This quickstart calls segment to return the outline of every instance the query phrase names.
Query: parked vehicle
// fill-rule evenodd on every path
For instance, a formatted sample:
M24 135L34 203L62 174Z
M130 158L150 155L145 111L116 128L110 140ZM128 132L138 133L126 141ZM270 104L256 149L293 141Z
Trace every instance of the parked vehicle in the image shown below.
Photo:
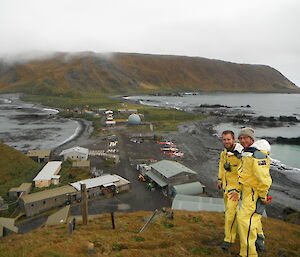
M159 148L163 151L168 151L177 152L178 150L178 148L176 147L169 147L165 148Z
M159 144L173 144L173 142L169 140L161 140L156 142Z

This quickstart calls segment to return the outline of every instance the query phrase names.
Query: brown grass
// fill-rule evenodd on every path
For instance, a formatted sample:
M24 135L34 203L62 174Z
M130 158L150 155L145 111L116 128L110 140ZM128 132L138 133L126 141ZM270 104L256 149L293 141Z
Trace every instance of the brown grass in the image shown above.
M223 241L223 228L224 218L222 213L210 213L202 212L196 213L181 211L175 211L174 220L168 220L163 216L156 217L145 232L140 234L137 233L143 225L151 213L147 212L139 212L126 214L120 213L116 213L116 230L111 229L110 214L105 214L92 221L86 226L79 225L78 230L71 236L68 235L67 226L63 225L48 227L42 229L36 230L24 235L10 235L4 238L0 242L0 256L10 257L14 256L39 257L50 256L54 257L93 256L107 256L126 257L151 256L155 257L204 256L232 256L238 253L239 246L237 241L228 254L224 254L217 245ZM264 227L268 252L260 256L300 256L300 226L287 223L271 218L263 219ZM94 243L95 255L88 255L88 244Z

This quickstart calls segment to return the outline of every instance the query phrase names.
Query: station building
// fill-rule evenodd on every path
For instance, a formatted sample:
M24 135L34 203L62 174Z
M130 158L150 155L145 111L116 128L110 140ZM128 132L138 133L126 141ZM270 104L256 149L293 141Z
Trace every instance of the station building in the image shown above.
M22 196L21 197L19 203L21 210L24 211L27 217L33 216L48 210L56 207L60 207L72 204L81 201L81 184L86 184L86 192L89 199L92 199L101 196L105 195L112 196L115 194L127 191L130 189L130 182L122 177L115 174L107 174L98 177L84 180L69 184L64 186L46 190Z
M60 175L57 174L61 171L61 166L62 162L60 161L50 161L52 162L48 162L33 180L35 185L35 187L40 187L38 188L44 187L48 187L53 184L54 185L60 184L59 183L59 182Z
M156 184L156 186L162 189L164 193L169 195L174 196L178 193L188 193L191 195L196 195L200 194L204 192L204 187L198 180L196 172L192 170L178 162L174 161L167 160L163 160L150 165L151 169L145 173L146 177L151 181Z

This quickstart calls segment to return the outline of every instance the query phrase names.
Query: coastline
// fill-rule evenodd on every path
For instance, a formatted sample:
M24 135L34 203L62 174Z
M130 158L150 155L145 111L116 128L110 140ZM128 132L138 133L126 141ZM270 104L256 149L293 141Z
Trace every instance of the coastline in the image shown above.
M90 134L91 134L93 130L92 123L89 121L82 119L73 119L71 120L76 120L79 124L79 131L56 147L52 149L52 152L54 156L58 156L59 154L62 150L76 146L81 146L92 143L96 140L90 138Z

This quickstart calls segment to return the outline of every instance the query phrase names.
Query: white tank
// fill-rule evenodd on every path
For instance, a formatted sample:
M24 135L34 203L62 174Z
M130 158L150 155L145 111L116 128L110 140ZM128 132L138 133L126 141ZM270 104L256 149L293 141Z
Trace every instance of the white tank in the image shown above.
M139 125L141 123L141 119L139 115L137 114L131 114L128 118L128 124L133 125Z

